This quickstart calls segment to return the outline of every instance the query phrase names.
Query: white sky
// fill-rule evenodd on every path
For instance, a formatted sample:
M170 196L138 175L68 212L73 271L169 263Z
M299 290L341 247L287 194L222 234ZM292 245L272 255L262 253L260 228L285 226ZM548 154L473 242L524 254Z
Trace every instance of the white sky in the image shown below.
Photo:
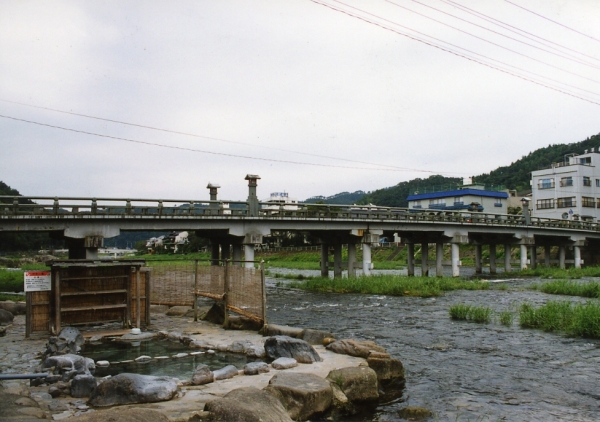
M297 199L357 190L374 190L414 178L438 174L463 177L479 174L510 163L536 149L550 144L577 142L600 132L600 0L510 0L431 0L314 0L364 18L361 19L308 0L264 1L50 1L0 0L0 115L87 132L180 148L166 148L67 131L0 117L0 179L26 196L78 196L180 199L208 199L207 182L221 184L220 199L246 199L248 173L260 175L259 198L266 199L272 191L285 191ZM542 38L546 47L466 13L459 4ZM567 95L401 35L416 37L572 94ZM37 106L198 135L192 137L76 116L29 106ZM441 11L561 55L573 55L573 61L539 50L445 14ZM407 8L497 44L488 43L414 13ZM567 27L554 23L516 6L521 6ZM267 160L281 160L318 164L302 165ZM262 158L257 160L232 155Z

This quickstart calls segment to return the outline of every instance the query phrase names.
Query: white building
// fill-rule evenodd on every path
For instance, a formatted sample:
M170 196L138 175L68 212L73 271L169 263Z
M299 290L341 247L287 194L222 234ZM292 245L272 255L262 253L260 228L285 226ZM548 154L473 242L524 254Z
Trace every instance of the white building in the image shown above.
M597 220L600 216L600 147L596 153L593 147L590 151L580 155L572 154L566 155L563 163L555 163L549 168L532 172L532 216L546 218Z
M276 214L278 211L283 210L289 211L290 210L299 210L298 199L290 198L288 192L272 192L268 200L262 201L268 203L268 205L263 205L261 209L264 210L270 210L272 214Z

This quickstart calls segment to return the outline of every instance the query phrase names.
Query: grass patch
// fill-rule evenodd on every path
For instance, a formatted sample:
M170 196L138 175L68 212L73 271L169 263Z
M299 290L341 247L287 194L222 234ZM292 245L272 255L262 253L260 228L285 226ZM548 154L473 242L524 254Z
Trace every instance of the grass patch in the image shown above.
M514 314L512 312L508 311L501 311L499 315L499 320L501 324L508 327L512 326L514 318Z
M25 301L25 296L19 295L4 294L0 293L0 301L4 301L8 300L16 302L23 301Z
M521 328L531 328L540 329L549 332L563 332L568 335L587 338L600 338L600 303L594 302L588 302L584 304L574 304L570 302L562 301L552 301L535 309L530 303L523 303L519 309L520 323Z
M492 316L492 310L488 307L480 307L461 304L457 304L452 306L449 311L451 319L458 320L472 321L478 323L490 323Z
M444 292L454 290L489 290L489 283L478 280L466 280L448 277L410 277L391 275L374 275L366 277L335 279L318 277L290 283L290 287L314 291L344 293L379 294L397 296L409 296L428 297L441 296Z
M584 283L568 280L556 280L541 284L537 284L531 287L533 290L537 290L549 294L575 296L590 298L600 298L600 283L593 281Z
M571 267L564 269L556 267L543 267L541 265L534 269L529 269L511 273L513 275L534 276L546 279L552 278L561 279L578 279L584 277L600 277L600 267L593 267L593 266L581 268L577 268Z
M5 292L22 292L24 289L24 271L9 271L4 269L0 269L0 291Z

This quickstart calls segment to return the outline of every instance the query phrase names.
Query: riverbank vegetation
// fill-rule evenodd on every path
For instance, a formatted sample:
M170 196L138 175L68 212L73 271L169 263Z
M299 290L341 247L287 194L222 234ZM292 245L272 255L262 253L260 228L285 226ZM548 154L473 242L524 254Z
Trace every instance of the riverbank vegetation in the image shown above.
M336 279L318 277L300 281L292 281L289 285L290 287L313 291L343 293L378 294L397 296L407 296L430 297L440 296L450 290L486 290L490 288L490 284L480 280L469 280L447 277L412 277L388 275L375 275L367 277L348 278Z
M537 268L533 269L522 270L511 274L512 275L539 277L543 279L579 279L585 277L600 277L600 266L589 266L581 268L577 268L571 267L563 269L556 267L548 267L538 266Z
M492 316L492 310L488 307L484 307L474 306L462 304L458 304L453 306L449 309L450 317L454 320L461 320L470 321L478 323L490 323Z
M585 282L580 282L569 280L555 280L539 284L533 284L531 287L532 290L537 290L544 293L558 295L576 296L588 298L600 298L600 283L595 281Z
M565 301L551 301L542 306L536 308L531 303L523 303L519 310L519 323L522 328L531 328L540 329L549 332L563 332L571 336L597 339L600 338L600 303L596 302L588 302L584 304L575 304Z

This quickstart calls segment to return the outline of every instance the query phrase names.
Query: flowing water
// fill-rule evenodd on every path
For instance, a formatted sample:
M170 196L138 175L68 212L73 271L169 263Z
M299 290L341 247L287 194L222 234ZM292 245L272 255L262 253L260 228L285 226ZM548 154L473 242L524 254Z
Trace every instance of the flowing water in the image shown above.
M507 290L455 291L438 298L425 298L306 292L281 286L281 279L268 278L268 320L272 323L332 331L339 338L353 338L376 341L404 363L407 381L404 395L398 402L380 407L368 420L381 421L398 421L398 409L408 406L424 407L434 412L432 420L449 421L600 421L600 341L565 337L559 334L519 328L517 317L511 327L502 326L497 320L487 325L449 319L449 307L459 303L491 307L496 313L511 310L517 315L518 304L527 301L537 306L551 300L586 301L579 298L554 296L524 289L524 285L536 280L510 280Z

